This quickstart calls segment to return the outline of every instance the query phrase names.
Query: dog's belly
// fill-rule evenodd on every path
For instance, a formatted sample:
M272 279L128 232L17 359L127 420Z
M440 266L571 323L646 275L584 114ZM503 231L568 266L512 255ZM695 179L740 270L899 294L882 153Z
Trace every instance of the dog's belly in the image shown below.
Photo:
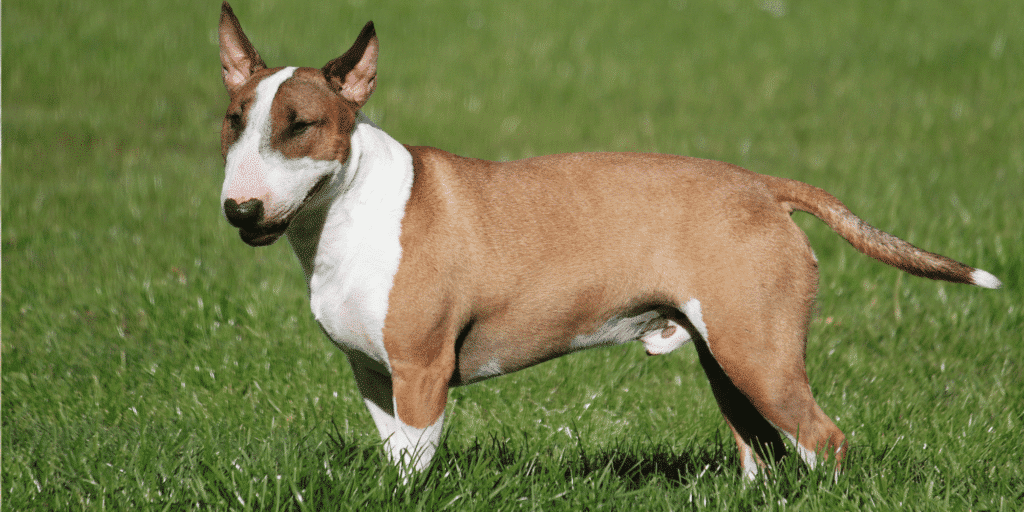
M622 344L641 339L650 355L667 353L680 347L692 338L689 331L675 321L665 316L664 312L653 309L637 313L617 315L607 320L594 330L580 333L537 333L530 338L491 332L486 329L471 331L459 353L458 384L467 384L514 372L559 356L590 348Z
M575 336L569 344L570 350L575 351L595 347L621 344L638 339L648 331L659 328L665 321L664 317L656 311L652 310L631 316L617 316L610 319L593 332Z

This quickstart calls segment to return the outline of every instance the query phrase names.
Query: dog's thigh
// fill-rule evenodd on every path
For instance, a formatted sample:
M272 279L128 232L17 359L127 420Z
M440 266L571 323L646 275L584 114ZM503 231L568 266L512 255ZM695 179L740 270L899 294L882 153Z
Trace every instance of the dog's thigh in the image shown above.
M780 459L786 455L787 449L778 431L757 409L739 388L734 384L711 354L703 340L696 340L695 344L700 362L708 378L714 395L722 413L733 434L738 447L744 476L751 480L767 462Z

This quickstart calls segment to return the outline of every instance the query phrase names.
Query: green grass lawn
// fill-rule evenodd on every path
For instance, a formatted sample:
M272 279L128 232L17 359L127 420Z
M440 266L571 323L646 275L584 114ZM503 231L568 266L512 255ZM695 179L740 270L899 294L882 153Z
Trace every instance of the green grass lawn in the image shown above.
M167 2L11 0L2 3L2 505L4 510L133 509L589 510L770 509L829 510L1021 510L1024 506L1024 242L1024 4L1016 0L985 2L794 2L790 1L506 2L237 1L233 8L269 65L321 65L347 48L366 19L375 20L382 47L377 91L366 111L398 140L492 160L585 149L652 151L712 158L827 188L872 224L921 246L988 270L1005 282L995 291L915 279L860 255L810 215L798 216L821 262L820 296L808 343L808 372L818 400L853 443L846 472L837 480L786 459L767 480L744 484L734 446L691 347L650 359L639 344L591 351L451 392L446 440L431 471L404 485L385 457L344 358L322 335L309 312L303 276L286 242L259 251L243 244L218 211L222 169L218 131L227 100L221 81L216 36L219 2Z

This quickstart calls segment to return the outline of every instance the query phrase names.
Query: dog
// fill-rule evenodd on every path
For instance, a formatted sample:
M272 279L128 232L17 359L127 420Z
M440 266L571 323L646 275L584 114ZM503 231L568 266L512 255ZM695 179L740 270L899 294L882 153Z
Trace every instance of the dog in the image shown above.
M845 436L812 398L804 363L807 327L817 289L817 261L805 235L790 218L796 210L812 213L864 254L917 276L991 288L1002 286L992 274L923 250L865 223L828 192L797 181L761 175L723 162L659 154L571 153L502 163L466 158L433 148L402 145L360 112L375 89L379 44L372 22L366 24L349 50L320 69L301 67L267 68L226 1L218 24L223 80L231 100L220 133L226 172L221 197L225 217L249 246L265 246L286 235L306 275L312 312L327 336L345 353L389 457L407 475L428 467L440 440L449 388L503 375L582 349L641 340L649 354L666 354L691 341L738 448L744 477L752 478L787 451L784 436L811 468L828 460L837 472L848 447Z

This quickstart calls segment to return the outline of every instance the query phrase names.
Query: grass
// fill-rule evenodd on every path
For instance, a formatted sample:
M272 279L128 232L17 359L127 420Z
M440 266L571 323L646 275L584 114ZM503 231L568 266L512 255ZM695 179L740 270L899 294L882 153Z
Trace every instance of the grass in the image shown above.
M818 400L853 442L848 470L837 482L786 459L769 479L747 485L740 479L734 447L691 348L649 359L637 345L591 351L452 392L446 441L432 470L404 486L384 457L342 356L320 333L309 313L301 273L285 243L257 251L240 243L217 209L222 170L217 134L226 99L220 79L215 36L217 2L3 2L3 116L2 505L5 510L131 509L338 509L579 510L583 509L1018 510L1024 507L1021 429L1024 423L1024 276L1024 184L1023 5L1012 1L972 3L874 1L819 4L780 1L564 3L235 2L236 13L269 64L321 65L345 49L367 18L376 21L382 45L379 88L366 110L399 140L494 160L579 150L635 150L685 154L729 161L762 173L797 178L830 190L872 223L924 247L987 269L1004 280L1004 289L991 291L914 279L856 253L819 222L799 216L819 257L822 274L818 310L812 322L807 365Z

